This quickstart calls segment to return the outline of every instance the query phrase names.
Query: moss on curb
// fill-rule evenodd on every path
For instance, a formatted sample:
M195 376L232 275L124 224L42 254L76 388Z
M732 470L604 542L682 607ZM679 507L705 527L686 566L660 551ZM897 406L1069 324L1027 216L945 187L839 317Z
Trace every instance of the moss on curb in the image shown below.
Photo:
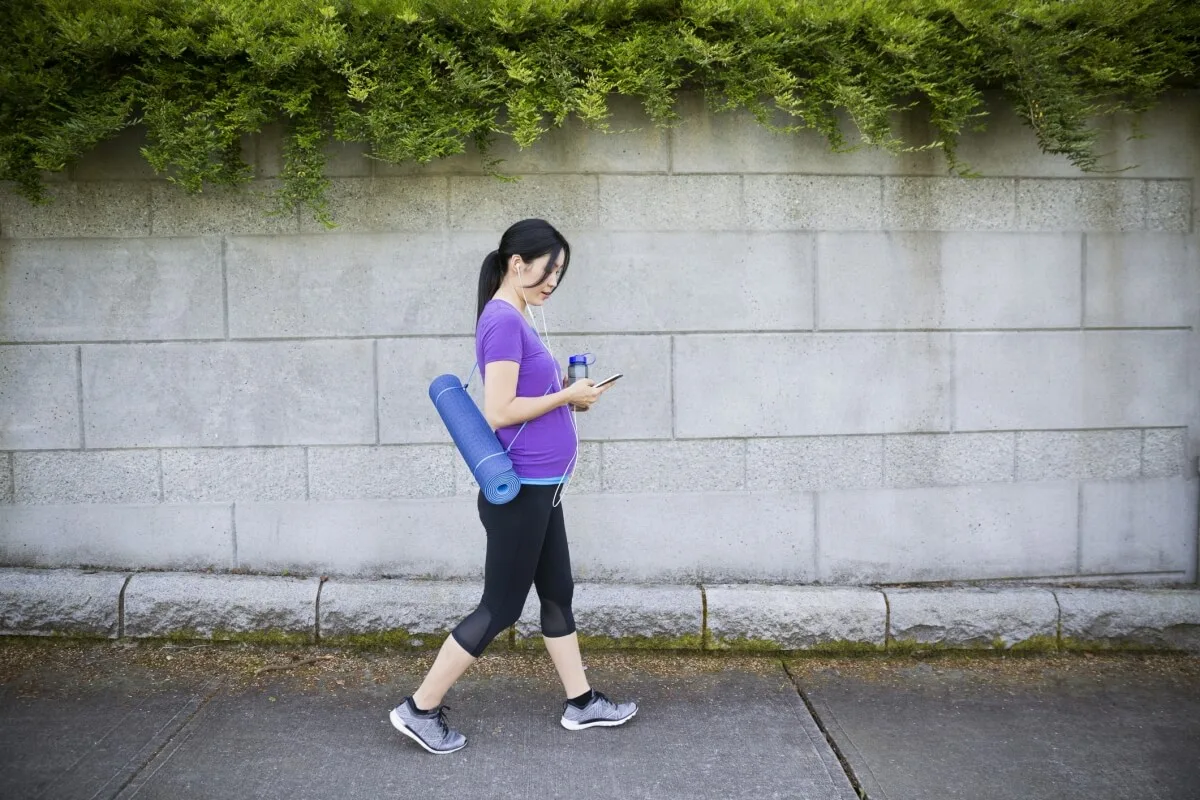
M143 637L125 637L172 642L186 642L203 641L241 643L270 646L298 646L315 644L314 636L307 632L287 631L275 628L251 631L233 631L215 627L210 635L194 629L178 629L159 636Z
M322 646L344 647L360 650L367 650L396 648L419 651L439 650L450 632L424 633L415 633L403 628L393 628L363 633L349 634L334 636L322 636L321 641ZM493 643L503 648L506 643L502 635Z
M698 634L693 634L678 636L650 636L640 635L616 637L576 633L581 650L660 650L665 651L688 650L699 652L704 649L702 637ZM539 634L531 636L515 638L514 650L545 650L543 637Z

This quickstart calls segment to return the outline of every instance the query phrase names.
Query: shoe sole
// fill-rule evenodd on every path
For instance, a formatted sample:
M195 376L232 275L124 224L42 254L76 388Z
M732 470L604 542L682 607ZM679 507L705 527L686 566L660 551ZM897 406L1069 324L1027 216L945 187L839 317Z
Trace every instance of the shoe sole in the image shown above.
M439 755L453 753L465 747L465 741L457 747L444 750L437 750L430 747L426 744L416 732L407 727L401 718L396 713L394 708L389 715L391 723L396 729L410 738L431 754Z
M637 708L626 717L618 720L598 720L585 723L574 722L563 716L560 720L561 725L568 730L580 730L596 726L612 727L621 725L633 718L637 713Z

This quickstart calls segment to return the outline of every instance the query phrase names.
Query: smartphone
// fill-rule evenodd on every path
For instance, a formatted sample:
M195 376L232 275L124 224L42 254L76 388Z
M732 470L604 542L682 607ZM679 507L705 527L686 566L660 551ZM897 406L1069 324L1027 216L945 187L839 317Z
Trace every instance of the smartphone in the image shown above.
M623 376L622 372L611 376L600 382L595 384L595 388L602 387L615 381Z

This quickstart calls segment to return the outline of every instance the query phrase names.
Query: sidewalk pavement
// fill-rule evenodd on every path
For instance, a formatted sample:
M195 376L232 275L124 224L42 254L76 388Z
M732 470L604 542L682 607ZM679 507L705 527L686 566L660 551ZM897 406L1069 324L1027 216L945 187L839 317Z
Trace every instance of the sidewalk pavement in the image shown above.
M493 798L777 798L914 800L1048 798L1193 800L1200 795L1200 658L1184 655L950 655L829 658L739 654L583 651L591 684L618 700L635 699L640 713L623 726L571 732L560 727L561 687L545 652L488 651L446 696L449 720L469 738L465 749L446 756L430 755L390 727L386 711L416 686L435 654L310 646L287 649L237 644L178 644L137 640L87 642L11 637L0 641L0 798L375 798L383 796Z

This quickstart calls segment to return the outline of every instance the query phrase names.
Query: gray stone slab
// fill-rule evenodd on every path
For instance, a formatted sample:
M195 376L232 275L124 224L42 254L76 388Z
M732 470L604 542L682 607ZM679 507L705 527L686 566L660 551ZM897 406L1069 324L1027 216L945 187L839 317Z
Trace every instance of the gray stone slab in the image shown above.
M455 492L454 458L463 461L456 448L449 445L414 445L406 446L309 447L309 499L319 501L350 499L385 499L448 496Z
M1016 183L1016 228L1023 230L1066 231L1124 231L1144 229L1146 225L1146 181L1130 179L1098 179L1090 178L1074 180L1023 178Z
M151 208L150 183L130 181L103 181L99 182L51 182L44 187L51 204L35 206L11 191L0 192L0 227L7 238L142 237L150 235L150 214Z
M309 233L347 233L413 231L429 232L444 230L447 222L449 187L447 178L439 176L403 177L348 177L332 178L327 193L330 216L337 227L330 229L307 213L300 219L300 230Z
M1061 609L1061 634L1065 643L1071 640L1089 645L1144 646L1200 652L1200 591L1178 589L1054 589Z
M0 634L58 634L115 637L119 634L119 595L127 577L127 573L87 572L76 570L47 570L3 569L0 573Z
M1169 477L1186 473L1186 441L1184 428L1145 430L1142 453L1142 476L1147 477Z
M1139 475L1141 468L1142 432L1138 430L1110 430L1102 431L1016 431L1016 479L1022 481L1070 478L1085 480L1108 480L1135 477Z
M1194 229L1193 212L1193 180L1174 180L1148 180L1146 188L1146 228L1151 231L1176 232L1190 232Z
M885 588L889 610L889 636L893 641L953 648L991 648L1008 649L1026 642L1043 649L1056 645L1059 611L1054 595L1046 589L1013 587L997 588L964 587L960 588Z
M1065 667L1047 667L1026 678L993 678L935 664L889 669L880 680L827 672L799 682L867 797L894 800L1011 800L1054 797L1069 800L1191 800L1200 790L1200 763L1195 758L1195 742L1200 736L1200 694L1194 678L1164 677L1133 666L1112 677Z
M228 446L309 444L367 444L376 442L375 401L372 342L365 340L338 341L178 343L126 345L84 345L83 362L85 429L89 447Z
M1014 434L1006 433L972 433L893 435L884 437L884 485L899 488L921 486L956 485L1013 481Z
M399 579L363 580L337 578L326 581L322 588L320 602L320 631L323 644L361 637L368 640L377 637L416 647L438 645L461 620L475 610L482 597L483 585L481 581L448 580L420 581ZM506 636L497 636L497 645L503 645Z
M159 456L156 450L72 451L48 451L14 452L15 500L24 504L117 503L154 503L161 499L159 487Z
M574 585L572 609L582 650L603 646L629 647L648 646L657 649L700 649L704 618L701 588L693 585L620 585L579 582ZM532 640L536 644L542 644L541 607L535 588L529 595L516 626L517 642Z
M599 202L596 175L524 175L515 183L503 182L491 176L450 176L449 227L453 230L481 230L494 232L497 237L512 224L524 218L542 218L549 222L569 239L576 231L596 228L599 222Z
M950 334L928 333L875 334L785 334L691 335L675 337L674 363L675 431L680 438L761 437L928 431L949 430Z
M754 230L877 230L882 226L881 191L881 177L867 177L802 175L746 175L745 179L746 226Z
M1200 286L1199 255L1190 237L1180 234L1127 232L1123 234L1093 234L1087 236L1086 257L1086 325L1096 327L1183 326L1192 324L1196 316Z
M251 447L215 448L165 448L160 450L162 464L163 500L168 503L258 500L302 500L307 498L307 474L308 466L305 447Z
M1129 427L1165 427L1183 424L1189 417L1192 401L1184 376L1189 373L1189 334L1181 331L1089 331L1081 332L955 333L955 424L960 430L1000 430Z
M74 180L83 181L135 180L165 180L165 176L159 175L141 153L140 149L150 144L145 125L137 125L123 130L114 136L96 144L78 161L71 166L71 175Z
M483 402L482 381L477 371L470 377L476 360L473 337L427 338L381 339L376 342L378 365L379 440L381 444L452 443L451 438L428 393L431 382L441 374L455 374L461 382L470 379L468 392L480 409Z
M210 186L195 194L189 194L175 184L155 183L150 186L153 209L151 232L156 237L209 235L280 234L296 234L299 229L298 211L279 213L275 207L274 193L282 186L277 180L267 180L236 187Z
M804 582L814 580L815 545L813 523L813 499L810 494L785 491L752 491L651 494L618 494L578 495L563 502L573 570L576 580L628 583L714 581Z
M0 314L0 337L7 341L74 341L97 340L217 338L223 337L223 306L219 240L196 238L165 241L146 239L94 239L0 240L0 262L4 263L6 279L4 314Z
M226 569L234 566L232 514L228 503L207 503L191 505L121 505L93 504L0 506L0 563L23 566L54 567L90 566L118 569Z
M44 667L3 688L10 690L0 694L0 796L13 799L52 798L66 800L90 800L114 797L189 721L218 686L176 681L127 667L119 671L87 665L87 679L67 670Z
M440 233L362 233L344 236L302 236L285 238L230 237L226 255L229 289L229 323L231 336L241 338L398 335L473 333L476 263L471 278L439 283L437 302L429 302L428 265L447 262L445 237Z
M1090 482L1083 484L1081 498L1081 571L1085 573L1116 573L1188 571L1196 564L1197 530L1197 499L1200 489L1196 480L1178 476L1169 478L1121 481Z
M365 157L367 145L360 142L344 142L330 137L325 143L323 150L326 160L324 174L328 177L344 177L367 176L372 173L373 162ZM252 137L256 173L258 177L278 177L284 168L285 127L280 123L272 123L263 126L260 133Z
M728 491L745 487L745 440L658 441L603 442L603 490L611 492ZM754 488L771 488L756 484Z
M817 237L819 329L847 329L1078 327L1080 316L1081 235L1077 234L922 232L820 233Z
M882 648L887 626L887 608L883 593L875 589L807 586L709 585L705 586L707 605L707 621L712 646L719 648L739 645L748 641L751 646L765 642L785 650L858 647L865 646Z
M385 575L426 578L482 578L486 539L473 496L406 500L345 500L320 502L240 502L235 505L238 566L257 571L358 576L363 577Z
M9 449L76 448L81 447L77 346L52 345L0 345L0 447Z
M748 486L761 489L789 489L799 491L814 491L843 488L870 488L882 485L883 471L883 436L813 436L782 439L746 439L746 482Z
M600 175L599 180L600 224L604 229L620 231L702 231L741 230L746 227L742 199L742 177L734 175L664 175L646 176L624 175Z
M264 798L373 797L407 791L415 769L423 783L455 796L500 798L560 795L567 775L573 798L722 798L752 794L757 797L803 797L815 800L853 800L854 791L803 704L782 673L760 675L732 671L704 674L682 680L611 669L589 675L613 699L639 702L639 715L623 726L569 733L557 723L562 710L560 690L530 679L464 677L447 696L450 723L468 737L465 749L446 757L433 757L391 727L387 711L415 686L415 675L402 684L365 685L357 691L298 692L278 684L223 694L213 699L189 727L190 735L163 753L140 774L122 797L167 798L190 792L213 798L254 796ZM718 729L723 736L697 736L695 732Z
M124 606L124 632L129 637L163 637L176 634L216 639L228 639L240 633L290 636L301 642L314 640L319 579L276 576L176 573L138 573L131 578L125 591Z
M927 488L831 491L820 494L818 505L818 576L822 581L843 584L883 582L965 580L1073 574L1077 566L1078 494L1075 482L1052 482Z
M9 505L14 502L14 481L11 467L12 463L13 453L7 453L5 454L0 454L0 504Z
M553 332L557 328L596 333L667 332L759 329L764 330L810 329L813 321L812 236L806 233L762 233L709 230L688 232L590 232L571 238L572 262L561 288L544 308ZM469 258L452 257L451 263L476 263L496 244L489 238L471 249ZM605 302L613 286L638 285L639 291L622 294L618 302Z
M1008 178L973 178L885 177L883 181L883 227L892 230L1003 230L1012 228L1016 217L1015 199L1016 181Z

